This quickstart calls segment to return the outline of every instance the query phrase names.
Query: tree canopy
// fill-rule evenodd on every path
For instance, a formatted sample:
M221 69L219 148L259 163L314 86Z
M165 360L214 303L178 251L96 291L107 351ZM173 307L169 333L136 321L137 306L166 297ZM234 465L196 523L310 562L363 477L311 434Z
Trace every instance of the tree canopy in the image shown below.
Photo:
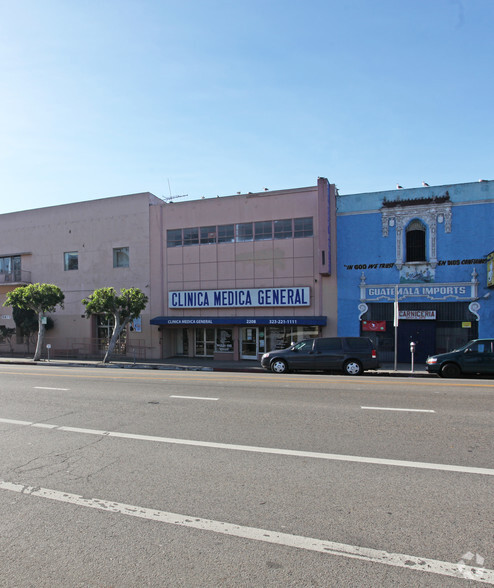
M148 303L148 297L138 288L121 289L120 294L112 287L105 287L96 290L89 296L82 300L87 318L93 315L101 315L112 316L114 320L113 332L108 349L103 360L104 363L108 362L118 339L123 330L131 320L138 318Z
M7 293L3 306L9 306L14 309L31 310L37 314L38 320L38 339L34 359L36 361L40 360L45 330L45 325L42 320L45 313L50 312L55 312L57 306L63 307L65 297L62 291L58 286L51 284L46 284L36 283L18 287Z

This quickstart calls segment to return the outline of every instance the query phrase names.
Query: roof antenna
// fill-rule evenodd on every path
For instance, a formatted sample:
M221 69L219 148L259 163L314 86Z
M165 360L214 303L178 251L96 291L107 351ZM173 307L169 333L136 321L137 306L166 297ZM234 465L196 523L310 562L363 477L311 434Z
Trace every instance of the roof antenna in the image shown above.
M169 195L168 197L164 197L162 198L164 202L173 202L175 199L188 197L188 194L178 195L172 195L170 181L171 180L167 179L168 183L169 191Z

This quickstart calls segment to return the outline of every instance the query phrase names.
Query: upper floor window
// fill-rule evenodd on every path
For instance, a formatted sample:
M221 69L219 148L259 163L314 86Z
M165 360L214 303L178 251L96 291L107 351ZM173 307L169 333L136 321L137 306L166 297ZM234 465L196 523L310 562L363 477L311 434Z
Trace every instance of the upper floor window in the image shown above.
M302 218L278 220L274 221L270 220L232 224L175 229L168 229L166 234L167 242L167 247L175 247L187 245L244 242L277 239L287 239L305 237L313 237L313 217L302 217Z
M170 230L167 230L167 247L173 247L182 246L183 243L182 238L182 229L174 229Z
M270 240L273 238L273 234L272 221L262 221L254 223L255 235L255 241L262 240Z
M313 237L313 217L307 217L305 218L298 218L294 219L294 238L307 237Z
M274 221L274 239L285 239L292 238L293 233L292 230L292 219L287 219L283 220Z
M122 267L129 267L129 247L122 247L118 248L113 248L113 268Z
M208 226L200 228L200 244L212 244L216 243L216 226Z
M73 270L78 270L78 252L65 252L64 255L64 271Z
M234 242L234 227L233 223L228 225L222 225L218 226L218 243Z
M240 223L236 225L236 240L240 242L253 241L253 223Z
M21 280L21 256L19 255L12 256L0 257L0 274L2 274L1 282L13 281L17 281Z
M184 246L189 245L197 245L199 242L199 230L196 226L195 228L184 228L183 231L183 244Z
M406 230L406 262L421 262L426 261L426 229L424 224L418 220L413 220L408 226Z

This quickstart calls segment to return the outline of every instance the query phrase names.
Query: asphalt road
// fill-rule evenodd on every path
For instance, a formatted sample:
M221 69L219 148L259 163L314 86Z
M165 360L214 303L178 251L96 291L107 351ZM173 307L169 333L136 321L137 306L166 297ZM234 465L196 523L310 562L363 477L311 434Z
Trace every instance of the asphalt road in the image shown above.
M100 587L169 586L180 587L257 586L469 586L475 581L494 584L494 385L492 380L451 380L290 374L286 375L209 372L80 369L45 366L0 366L0 586Z

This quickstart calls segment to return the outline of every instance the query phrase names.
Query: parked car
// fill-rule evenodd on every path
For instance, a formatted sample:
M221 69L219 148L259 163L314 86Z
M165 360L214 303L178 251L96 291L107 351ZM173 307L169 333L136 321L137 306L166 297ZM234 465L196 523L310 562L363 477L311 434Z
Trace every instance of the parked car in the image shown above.
M458 377L463 374L494 374L494 339L477 339L468 342L465 346L449 352L428 357L426 361L426 367L429 373L433 373L438 374L443 377Z
M360 375L366 370L379 368L379 364L376 350L371 340L365 337L328 337L302 340L286 349L272 351L264 354L261 360L261 366L276 373L283 373L296 370L326 371L341 371L349 375Z

